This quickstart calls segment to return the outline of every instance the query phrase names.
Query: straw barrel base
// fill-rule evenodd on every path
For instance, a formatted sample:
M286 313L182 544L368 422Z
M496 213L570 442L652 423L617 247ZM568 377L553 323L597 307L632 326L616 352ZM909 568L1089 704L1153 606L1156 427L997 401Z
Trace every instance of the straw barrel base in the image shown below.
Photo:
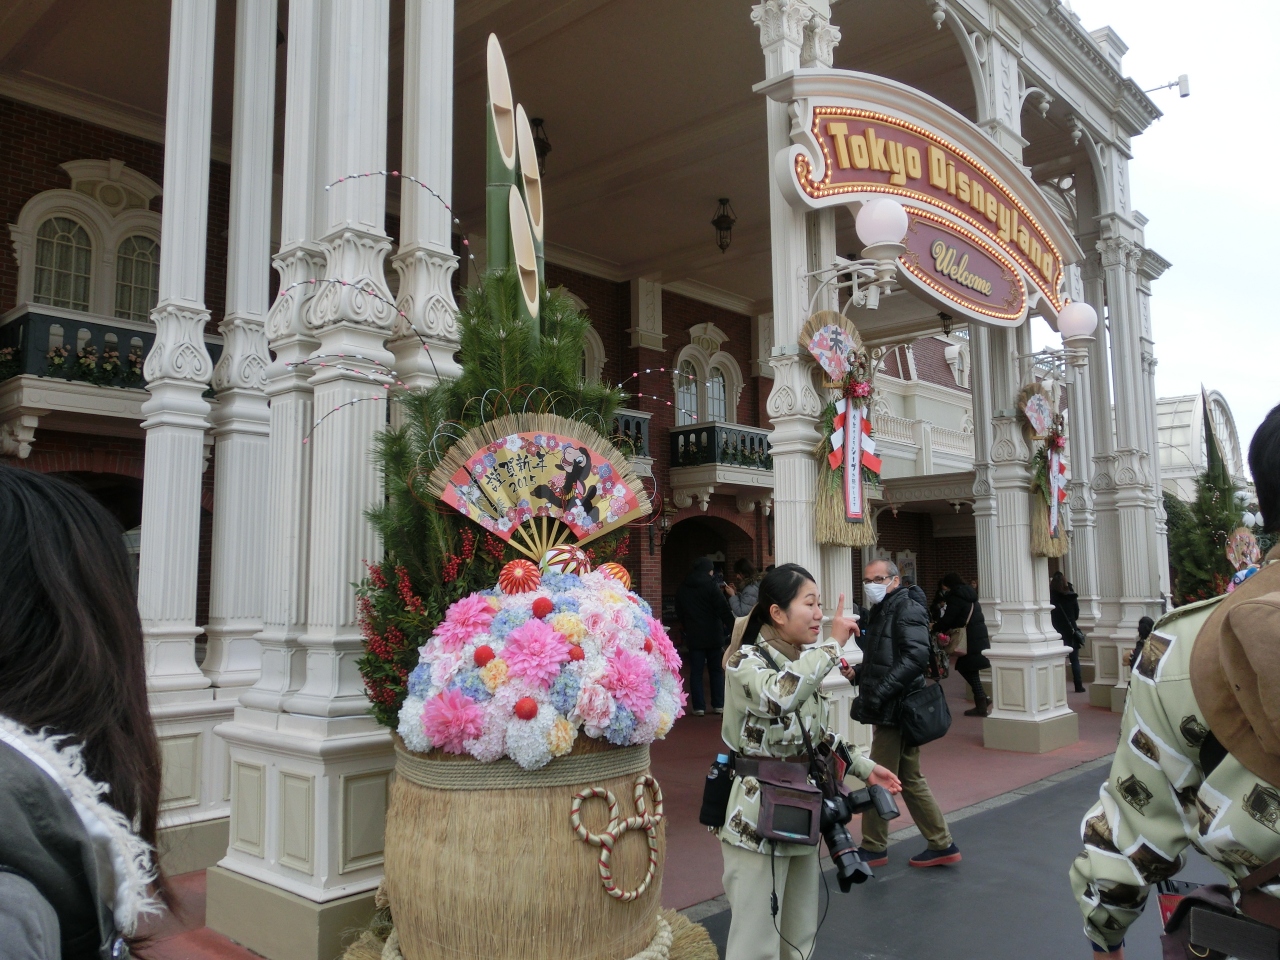
M625 960L646 951L659 932L662 866L665 856L665 821L657 824L657 873L642 895L629 902L610 897L602 883L598 863L601 850L577 838L569 817L575 794L599 786L616 796L621 820L633 816L636 779L649 774L647 748L619 749L581 736L572 754L528 775L538 786L519 786L522 772L511 763L483 764L463 756L411 754L397 739L398 775L392 786L386 825L386 887L404 960ZM650 849L644 829L629 829L616 840L610 865L615 884L624 891L638 888L648 872ZM609 826L606 800L594 797L582 803L581 822L589 832L601 835ZM558 764L577 781L567 785L554 783ZM595 777L593 767L618 775Z

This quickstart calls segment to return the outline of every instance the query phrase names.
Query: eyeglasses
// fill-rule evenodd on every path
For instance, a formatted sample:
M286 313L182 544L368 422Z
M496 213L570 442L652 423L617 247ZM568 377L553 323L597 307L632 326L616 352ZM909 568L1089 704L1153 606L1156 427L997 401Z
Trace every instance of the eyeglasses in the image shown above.
M896 578L888 575L881 575L870 578L864 578L862 581L864 585L873 583L878 584L886 583Z

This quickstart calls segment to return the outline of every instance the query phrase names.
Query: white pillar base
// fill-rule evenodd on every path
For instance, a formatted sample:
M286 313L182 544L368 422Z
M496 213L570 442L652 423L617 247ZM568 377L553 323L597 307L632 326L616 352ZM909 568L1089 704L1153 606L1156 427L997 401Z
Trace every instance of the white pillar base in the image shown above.
M367 716L331 719L280 713L239 707L232 721L219 727L218 734L229 744L230 779L235 795L227 854L218 866L316 903L327 903L376 889L383 872L383 838L389 782L394 763L390 733ZM210 918L216 914L211 887Z
M985 653L992 666L994 704L993 713L984 720L984 745L989 748L1034 753L1048 752L1079 741L1078 718L1067 705L1065 659L1068 649L1057 640L1040 643L994 643Z
M160 744L163 773L160 826L165 829L224 819L230 814L230 790L227 743L214 731L216 727L230 719L238 703L239 689L206 689L150 693L150 709Z

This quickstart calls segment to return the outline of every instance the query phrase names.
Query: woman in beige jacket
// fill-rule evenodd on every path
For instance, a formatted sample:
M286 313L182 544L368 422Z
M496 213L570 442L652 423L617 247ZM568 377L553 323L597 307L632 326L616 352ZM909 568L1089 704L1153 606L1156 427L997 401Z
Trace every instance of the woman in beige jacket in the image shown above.
M725 708L721 737L738 758L769 760L807 759L801 724L813 743L825 742L834 747L838 738L827 725L828 699L821 692L822 681L839 663L841 647L857 629L856 621L839 615L832 621L832 637L824 642L821 637L822 613L818 588L811 574L797 564L785 564L770 572L760 584L759 599L751 614L737 620L725 659ZM718 830L724 859L724 887L733 912L726 953L732 960L798 960L809 955L817 932L819 895L819 846L771 841L759 836L760 783L752 776L738 776L732 784L724 826ZM897 793L902 787L893 773L853 750L852 775Z

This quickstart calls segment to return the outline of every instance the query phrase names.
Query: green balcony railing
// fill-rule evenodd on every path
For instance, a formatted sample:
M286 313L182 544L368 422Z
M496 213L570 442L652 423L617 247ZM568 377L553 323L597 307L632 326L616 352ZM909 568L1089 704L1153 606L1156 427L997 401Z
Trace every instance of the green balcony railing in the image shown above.
M773 466L767 429L716 422L676 428L670 431L670 463L673 468L714 464L735 466L770 471Z

